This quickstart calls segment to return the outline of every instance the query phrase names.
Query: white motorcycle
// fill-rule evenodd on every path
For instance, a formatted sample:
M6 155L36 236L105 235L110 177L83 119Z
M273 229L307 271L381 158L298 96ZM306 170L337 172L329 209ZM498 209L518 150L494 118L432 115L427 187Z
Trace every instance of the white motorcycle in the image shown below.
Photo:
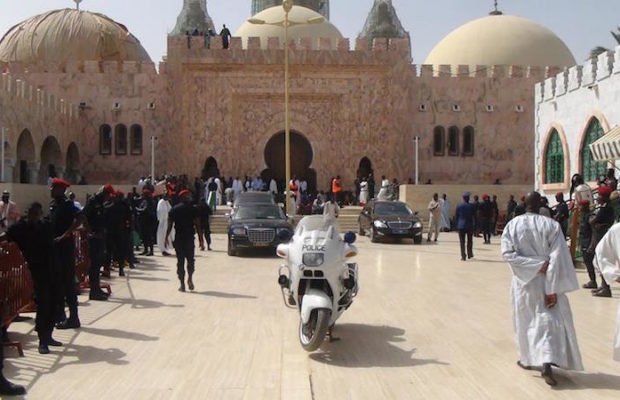
M336 321L351 305L359 290L358 279L358 266L354 263L348 263L347 260L357 255L358 251L354 245L356 238L354 232L349 232L341 239L336 223L325 220L323 216L307 216L300 221L289 243L280 244L277 249L277 255L286 260L286 264L280 267L278 282L281 287L285 306L299 310L300 314L299 336L302 347L307 351L313 351L319 348L327 336L333 341L332 330Z

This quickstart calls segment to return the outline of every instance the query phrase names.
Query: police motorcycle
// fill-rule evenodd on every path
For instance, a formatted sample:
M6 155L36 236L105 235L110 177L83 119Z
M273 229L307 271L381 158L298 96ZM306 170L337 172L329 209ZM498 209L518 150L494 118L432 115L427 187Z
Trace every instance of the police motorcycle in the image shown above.
M327 220L322 216L306 216L299 222L290 241L279 245L276 254L287 262L280 267L278 282L281 288L285 306L298 310L300 314L299 337L302 347L309 352L318 349L328 335L331 342L336 339L331 334L336 321L351 305L359 290L358 277L358 264L346 262L359 253L353 244L357 238L353 232L347 232L341 240L336 222Z

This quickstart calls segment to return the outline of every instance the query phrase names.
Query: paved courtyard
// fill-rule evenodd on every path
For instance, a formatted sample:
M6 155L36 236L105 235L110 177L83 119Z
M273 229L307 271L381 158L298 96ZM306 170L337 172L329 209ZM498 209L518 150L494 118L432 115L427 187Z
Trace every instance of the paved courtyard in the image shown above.
M500 259L498 239L491 245L482 245L482 238L476 241L474 261L460 262L457 235L442 234L437 245L371 244L366 237L358 240L361 281L360 295L336 326L335 334L342 340L325 344L315 354L304 353L297 339L298 317L295 311L284 308L276 281L279 259L266 257L228 258L224 234L215 236L214 251L201 253L197 260L196 293L178 293L173 258L152 257L145 260L125 278L112 278L113 295L108 303L91 302L80 296L82 328L76 331L56 331L55 336L67 345L45 356L37 354L33 320L12 324L9 335L24 342L26 356L20 359L8 348L5 373L12 380L28 387L30 399L325 399L617 399L620 394L620 364L611 361L618 293L611 299L593 299L585 289L570 295L586 371L582 373L558 372L559 387L549 389L535 372L518 369L509 305L509 269ZM578 271L581 284L587 279L584 271Z

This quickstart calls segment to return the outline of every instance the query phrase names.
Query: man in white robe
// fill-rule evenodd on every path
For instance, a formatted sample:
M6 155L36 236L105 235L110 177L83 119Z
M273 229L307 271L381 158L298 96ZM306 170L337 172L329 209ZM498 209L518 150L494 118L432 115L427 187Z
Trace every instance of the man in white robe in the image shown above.
M233 190L233 204L236 199L237 199L239 195L243 190L243 185L238 176L233 182L232 188Z
M582 363L567 293L579 289L576 274L560 225L555 221L538 214L542 198L538 192L528 194L526 201L527 213L511 220L505 228L502 237L502 255L509 264L513 275L511 291L513 311L513 320L519 354L520 358L518 364L521 368L530 369L542 366L542 376L551 387L557 384L552 372L552 366L578 371L583 370Z
M616 224L609 230L597 245L594 262L594 266L598 269L605 279L610 284L614 282L620 283L620 224ZM614 348L614 360L620 362L620 307L619 307L617 319L617 324Z
M441 224L440 229L443 231L450 231L451 227L450 218L449 213L450 215L450 209L451 205L445 192L440 200L441 206Z
M165 246L166 230L168 226L168 216L171 208L171 205L166 196L164 196L158 202L156 210L158 222L157 235L157 243L160 250L163 256L169 256L172 250L169 246ZM174 230L171 234L171 243L174 239Z
M219 177L215 177L214 181L217 186L216 196L216 200L217 206L223 205L222 204L223 190L222 186L223 186L221 181Z
M270 181L269 188L270 193L274 196L274 199L278 194L278 188L276 180L273 177Z

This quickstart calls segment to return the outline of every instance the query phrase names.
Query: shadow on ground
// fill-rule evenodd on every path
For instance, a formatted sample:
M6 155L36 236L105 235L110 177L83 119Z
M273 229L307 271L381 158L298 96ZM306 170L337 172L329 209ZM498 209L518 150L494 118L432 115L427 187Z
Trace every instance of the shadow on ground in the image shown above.
M332 365L353 368L392 367L409 367L430 364L449 365L440 361L414 358L415 349L407 351L395 345L395 343L406 341L403 337L405 330L389 326L379 326L356 324L343 324L335 326L334 335L338 340L331 343L327 341L321 346L321 351L311 354L310 358L315 361Z
M83 332L91 334L103 336L116 338L133 340L140 341L156 341L160 339L158 337L150 336L143 334L135 332L127 331L116 329L104 329L98 328L81 326L80 331Z
M212 291L205 291L203 292L189 292L192 294L213 297L229 299L257 299L257 297L256 296L246 295L231 293Z

